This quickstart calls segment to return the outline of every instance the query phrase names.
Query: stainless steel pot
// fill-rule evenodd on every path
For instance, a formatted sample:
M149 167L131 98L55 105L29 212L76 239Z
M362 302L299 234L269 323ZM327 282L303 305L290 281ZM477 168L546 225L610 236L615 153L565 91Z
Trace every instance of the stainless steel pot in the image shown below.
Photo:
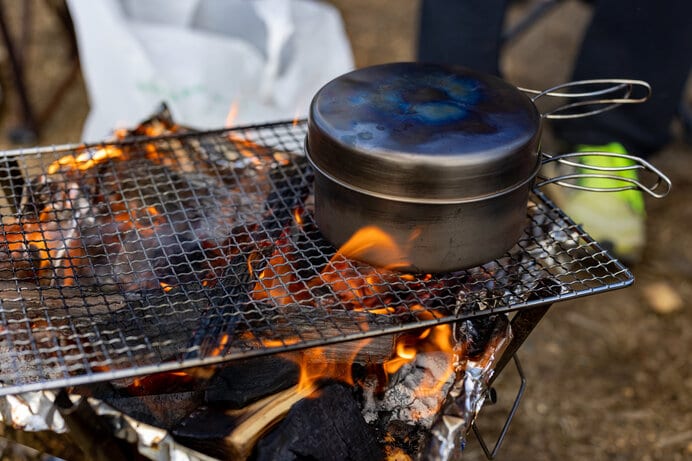
M566 96L563 87L539 93L532 99L523 91L498 78L462 68L418 63L393 63L356 70L327 83L315 96L311 104L306 141L306 153L315 171L315 218L324 236L336 246L341 246L361 228L375 226L390 236L399 249L396 261L380 252L359 255L366 262L410 271L437 272L451 271L478 265L499 257L515 244L525 227L527 197L545 159L539 148L542 117L567 118L593 114L625 102L639 102L644 99L631 97L631 82L610 80L608 89L573 94L595 96L586 104L574 100L542 114L533 102L543 96ZM546 181L570 185L569 176ZM612 97L615 90L625 92L622 96Z

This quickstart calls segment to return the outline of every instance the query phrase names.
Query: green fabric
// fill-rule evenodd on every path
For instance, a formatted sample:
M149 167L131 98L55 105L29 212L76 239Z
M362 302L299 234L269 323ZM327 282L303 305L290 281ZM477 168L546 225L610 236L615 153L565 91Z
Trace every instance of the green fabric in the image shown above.
M595 156L585 156L580 158L580 163L587 166L612 167L624 167L634 165L635 161L625 158L593 155ZM639 213L643 216L645 213L645 208L643 194L639 191L634 189L616 192L607 192L628 203L635 212ZM632 185L624 181L619 181L614 179L602 178L582 178L578 183L584 187L599 188L610 188L628 186ZM628 154L624 146L621 143L615 142L603 145L581 145L577 146L578 152L603 152L623 154ZM584 174L595 173L605 173L632 179L638 178L636 169L610 172L606 172L585 168L579 171Z

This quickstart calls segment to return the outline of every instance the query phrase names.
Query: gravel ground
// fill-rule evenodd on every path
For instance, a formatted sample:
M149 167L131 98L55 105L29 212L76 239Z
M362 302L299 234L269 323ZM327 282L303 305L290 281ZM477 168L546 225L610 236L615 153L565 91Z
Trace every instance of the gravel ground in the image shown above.
M519 353L529 386L498 458L502 460L675 460L692 459L692 365L689 349L692 344L692 236L686 226L692 222L692 182L688 172L692 170L692 147L678 139L651 160L672 178L675 187L667 199L648 202L648 243L644 260L633 269L637 280L634 287L553 306ZM588 22L589 9L577 1L567 1L509 47L502 63L508 80L518 85L541 88L568 80L570 63L584 25ZM342 12L358 66L413 58L418 4L416 0L332 0ZM30 96L37 108L44 102L66 70L65 38L54 18L47 13L43 2L32 1L36 13L31 44L26 50ZM48 145L76 141L89 108L82 78L77 76L32 145ZM508 369L498 383L500 402L483 410L478 421L490 440L501 426L518 383L514 372ZM16 125L18 108L4 52L0 52L0 81L4 95L0 115L0 148L16 147L6 137L8 130ZM472 435L464 458L485 459ZM8 8L11 24L19 23L15 3ZM524 4L509 17L516 18ZM669 312L665 305L677 307Z

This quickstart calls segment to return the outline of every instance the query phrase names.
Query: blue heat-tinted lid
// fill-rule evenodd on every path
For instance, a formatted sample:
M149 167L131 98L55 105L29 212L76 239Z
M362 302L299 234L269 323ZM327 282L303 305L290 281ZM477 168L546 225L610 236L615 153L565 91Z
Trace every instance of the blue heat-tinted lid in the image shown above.
M317 168L336 179L359 189L405 198L450 199L474 198L510 188L529 179L537 167L537 145L539 136L540 116L532 101L515 87L500 79L463 68L419 63L395 63L359 69L337 78L325 85L314 97L310 108L307 148L309 156Z

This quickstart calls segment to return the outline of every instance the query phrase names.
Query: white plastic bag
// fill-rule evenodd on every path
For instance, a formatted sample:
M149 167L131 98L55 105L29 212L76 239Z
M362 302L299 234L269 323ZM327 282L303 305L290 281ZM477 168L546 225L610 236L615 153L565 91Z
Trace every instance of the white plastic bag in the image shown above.
M236 125L306 117L311 98L324 83L353 68L353 57L340 15L332 6L307 0L67 0L77 33L80 57L91 107L82 135L84 141L99 141L119 127L131 126L148 117L161 102L166 102L177 122L196 128L219 128L229 123Z

